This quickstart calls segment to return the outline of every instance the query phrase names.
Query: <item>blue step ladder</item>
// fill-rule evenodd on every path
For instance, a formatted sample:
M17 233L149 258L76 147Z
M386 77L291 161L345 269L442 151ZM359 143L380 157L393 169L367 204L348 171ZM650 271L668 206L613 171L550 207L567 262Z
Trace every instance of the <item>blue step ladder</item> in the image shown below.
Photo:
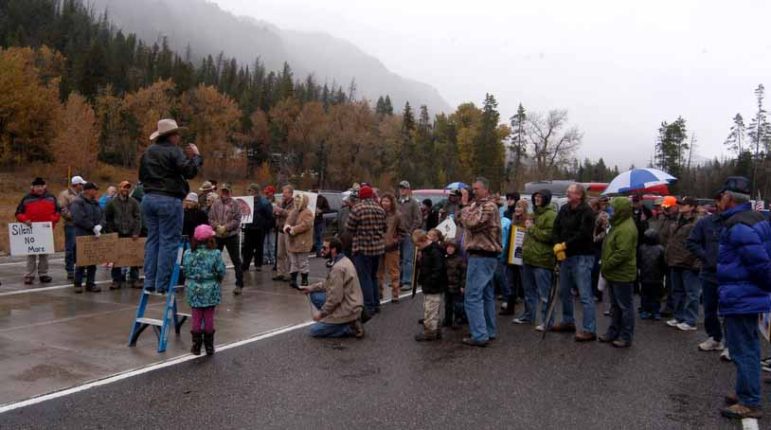
M178 283L183 253L187 247L187 240L182 240L179 245L176 259L174 264L169 286L166 293L149 292L143 288L130 334L129 339L129 347L134 347L139 337L147 327L152 327L158 339L157 353L161 353L166 350L168 339L169 329L173 326L176 334L179 335L182 324L186 321L190 314L178 312L176 297L177 289L182 288ZM165 303L161 319L145 317L145 313L150 296L154 296L165 297Z

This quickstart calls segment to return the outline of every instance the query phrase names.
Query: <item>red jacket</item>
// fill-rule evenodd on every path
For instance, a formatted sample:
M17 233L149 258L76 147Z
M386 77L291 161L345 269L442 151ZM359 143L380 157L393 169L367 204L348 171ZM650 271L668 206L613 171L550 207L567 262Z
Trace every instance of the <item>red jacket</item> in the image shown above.
M16 219L20 222L51 222L54 227L60 219L60 210L56 198L47 192L41 195L29 194L25 195L16 210Z

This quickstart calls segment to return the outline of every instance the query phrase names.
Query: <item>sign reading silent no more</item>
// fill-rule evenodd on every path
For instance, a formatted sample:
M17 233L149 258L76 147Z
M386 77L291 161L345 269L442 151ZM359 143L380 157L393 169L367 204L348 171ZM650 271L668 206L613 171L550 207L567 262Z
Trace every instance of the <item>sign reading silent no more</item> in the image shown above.
M31 227L23 223L8 223L11 255L17 256L28 255L33 255L54 254L54 248L53 228L51 222L42 222L38 223L32 223Z

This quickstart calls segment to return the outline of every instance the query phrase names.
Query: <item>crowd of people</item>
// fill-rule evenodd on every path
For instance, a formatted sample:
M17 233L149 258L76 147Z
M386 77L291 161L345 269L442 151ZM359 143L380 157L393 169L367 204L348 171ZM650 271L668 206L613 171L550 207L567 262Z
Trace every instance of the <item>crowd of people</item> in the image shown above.
M636 320L662 321L680 331L696 331L701 305L707 339L697 346L702 351L721 351L721 358L737 366L736 395L726 399L730 404L722 413L730 418L759 417L761 369L758 315L771 311L771 232L768 220L749 206L749 180L730 177L708 207L689 197L665 196L646 206L641 195L591 198L579 183L568 186L565 204L559 208L546 188L531 195L529 200L514 192L502 196L492 193L485 177L476 178L471 187L454 188L440 204L414 199L409 181L399 181L397 193L382 192L368 183L353 184L337 215L338 235L325 239L323 216L330 208L321 194L312 213L307 196L284 184L278 196L273 186L250 185L246 192L254 198L251 223L244 224L231 185L208 180L193 194L186 181L196 176L203 162L195 145L181 146L180 127L172 120L161 120L141 161L137 185L125 180L99 198L97 185L76 175L57 199L47 193L45 181L38 177L17 209L17 219L24 223L65 220L66 270L77 294L84 290L98 293L94 278L96 266L80 267L74 257L76 237L113 232L122 237L146 237L144 283L139 285L139 268L112 267L112 290L128 285L154 292L166 292L181 236L187 236L192 244L182 260L188 301L193 309L193 353L213 353L214 307L219 303L225 270L220 251L227 250L235 276L234 295L243 294L245 272L271 265L276 273L273 278L307 294L313 310L312 337L364 337L363 324L381 312L382 299L390 292L390 303L399 304L401 291L421 287L423 295L422 331L414 337L417 342L442 340L442 328L469 327L462 343L483 348L498 338L496 297L501 300L500 315L514 315L518 302L523 306L511 323L537 330L572 334L576 342L600 341L621 349L633 346ZM41 282L49 282L46 256L29 257L24 283L32 283L37 273ZM324 257L329 270L323 282L309 282L309 256ZM607 302L608 329L599 335L598 302ZM445 237L436 225L449 222L454 225L455 237ZM509 253L517 253L523 263L514 264ZM575 302L580 303L580 321L575 313ZM635 307L634 294L640 294L640 307ZM521 245L515 238L524 231Z

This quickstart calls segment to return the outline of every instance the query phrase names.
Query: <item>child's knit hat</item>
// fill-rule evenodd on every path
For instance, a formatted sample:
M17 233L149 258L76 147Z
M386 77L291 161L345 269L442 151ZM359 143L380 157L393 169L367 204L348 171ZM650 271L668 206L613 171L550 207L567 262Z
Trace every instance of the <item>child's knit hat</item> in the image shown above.
M203 224L196 227L194 231L194 239L197 241L202 242L206 241L215 236L215 233L211 226L207 224Z

